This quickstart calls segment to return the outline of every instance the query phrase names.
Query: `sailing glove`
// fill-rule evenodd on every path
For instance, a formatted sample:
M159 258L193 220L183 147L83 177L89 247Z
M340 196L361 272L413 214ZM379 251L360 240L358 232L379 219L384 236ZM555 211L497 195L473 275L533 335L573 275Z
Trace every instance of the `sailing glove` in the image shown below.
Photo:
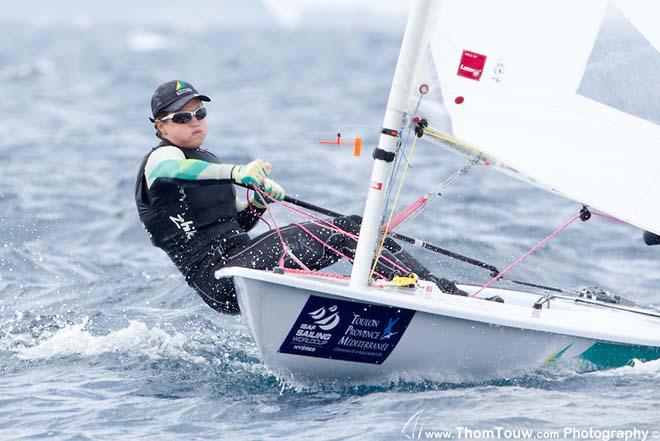
M261 188L263 191L272 197L272 199L271 198L262 196L259 192L255 192L253 203L258 208L263 208L274 200L282 201L285 197L286 193L282 186L281 186L273 180L265 177L264 184Z
M257 159L245 165L237 165L232 169L231 176L235 183L242 184L261 186L264 186L264 181L268 175L271 169L271 165L261 159Z

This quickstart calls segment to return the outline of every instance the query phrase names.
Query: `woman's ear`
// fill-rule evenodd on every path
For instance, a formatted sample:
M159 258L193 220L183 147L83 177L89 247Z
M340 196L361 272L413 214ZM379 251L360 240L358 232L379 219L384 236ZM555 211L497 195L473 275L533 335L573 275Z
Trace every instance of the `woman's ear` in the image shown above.
M163 133L163 130L166 124L166 123L158 119L157 119L155 123L155 127L158 133Z

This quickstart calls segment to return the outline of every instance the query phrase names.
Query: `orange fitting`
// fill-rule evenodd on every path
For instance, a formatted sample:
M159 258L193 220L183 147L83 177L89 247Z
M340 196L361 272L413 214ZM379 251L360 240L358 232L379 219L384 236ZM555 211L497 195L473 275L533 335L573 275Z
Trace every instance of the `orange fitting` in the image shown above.
M356 137L355 139L354 146L354 151L353 155L357 157L361 155L362 140L360 137Z

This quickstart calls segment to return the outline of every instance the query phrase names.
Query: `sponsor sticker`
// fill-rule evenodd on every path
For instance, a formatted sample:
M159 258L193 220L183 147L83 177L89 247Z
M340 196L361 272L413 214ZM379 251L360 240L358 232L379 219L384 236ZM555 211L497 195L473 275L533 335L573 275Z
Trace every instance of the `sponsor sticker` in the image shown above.
M464 50L462 54L458 69L457 75L463 77L478 81L480 80L486 61L486 56L472 51Z
M377 364L383 363L394 349L406 330L416 311L400 308L325 298L311 295L306 303L284 341L277 352L314 357Z
M176 225L177 229L181 229L185 232L187 240L191 238L195 235L196 231L195 227L192 220L185 221L183 214L179 214L175 217L173 216L169 216L169 219Z
M192 90L185 82L181 81L177 81L175 89L175 93L179 96L185 93L192 92Z
M382 190L383 185L382 182L373 182L373 180L370 184L370 188L377 190Z

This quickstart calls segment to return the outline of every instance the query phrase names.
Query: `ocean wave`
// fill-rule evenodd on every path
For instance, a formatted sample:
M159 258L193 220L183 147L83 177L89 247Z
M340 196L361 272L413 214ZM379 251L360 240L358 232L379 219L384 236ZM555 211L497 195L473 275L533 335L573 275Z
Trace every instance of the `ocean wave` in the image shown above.
M600 371L591 373L590 375L601 377L623 377L627 378L636 377L647 377L650 379L655 379L660 380L660 360L647 361L647 362L636 359L635 358L629 366L625 366L615 369Z
M76 355L84 357L91 357L106 353L132 353L147 356L151 358L177 358L194 363L207 363L207 359L193 354L195 343L188 338L185 334L177 332L170 334L157 327L149 328L144 322L132 320L127 327L111 332L105 335L94 335L85 329L88 321L67 326L59 330L52 335L33 346L21 347L14 349L16 357L23 360L37 360Z

